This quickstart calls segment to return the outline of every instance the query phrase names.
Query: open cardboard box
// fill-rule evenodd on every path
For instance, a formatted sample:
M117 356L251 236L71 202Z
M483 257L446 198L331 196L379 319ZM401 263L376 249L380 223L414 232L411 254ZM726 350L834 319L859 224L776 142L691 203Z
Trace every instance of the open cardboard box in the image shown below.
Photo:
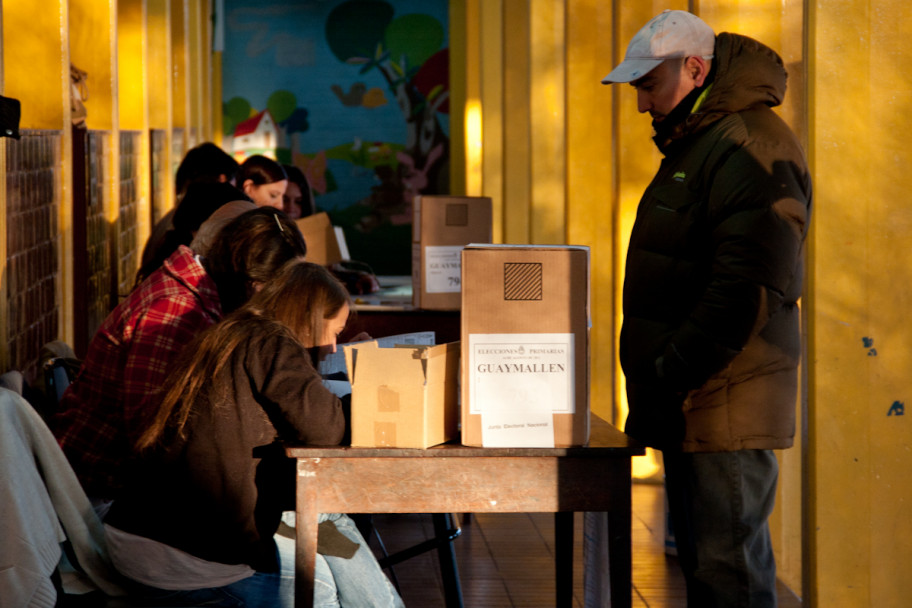
M352 447L369 447L427 448L456 438L458 423L457 382L460 348L458 342L438 345L400 345L390 348L381 348L375 340L343 346L352 391L351 402Z

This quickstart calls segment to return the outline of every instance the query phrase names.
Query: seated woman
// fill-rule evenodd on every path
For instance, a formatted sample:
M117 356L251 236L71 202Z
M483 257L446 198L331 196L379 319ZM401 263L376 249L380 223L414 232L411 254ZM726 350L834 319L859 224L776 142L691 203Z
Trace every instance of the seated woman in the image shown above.
M274 207L279 209L283 209L283 199L288 183L288 178L281 164L263 155L254 155L249 157L240 165L237 177L238 187L258 206Z
M166 231L158 242L148 241L143 254L142 264L136 274L135 285L136 287L155 270L161 267L165 260L181 245L189 245L204 222L217 210L227 203L240 200L251 201L246 195L229 183L219 183L195 182L188 185L184 194L171 217L171 227Z
M295 165L282 165L286 173L288 180L286 191L283 197L283 210L293 219L307 217L316 213L316 205L314 195L306 175Z
M279 558L274 538L286 500L276 486L294 487L294 470L274 442L282 440L328 445L340 443L348 425L342 402L325 387L315 365L319 349L335 350L336 338L346 324L351 303L345 288L320 266L294 259L239 309L202 334L184 350L153 407L158 413L136 444L138 456L123 495L114 502L105 521L109 548L115 568L136 583L132 591L136 599L156 605L257 606L292 606L293 575L281 576L279 566L292 567L292 556ZM323 517L336 525L321 526L320 535L342 536L350 557L317 555L314 606L402 606L399 598L349 517L337 514Z
M167 232L174 227L173 221L175 212L192 184L202 183L207 184L222 183L236 185L236 175L239 165L234 158L212 142L205 142L189 150L182 160L175 173L176 206L164 215L153 227L141 256L141 265L145 266L151 263L154 255L163 245Z
M123 463L132 454L131 442L144 428L147 414L141 406L144 398L160 388L172 363L182 348L197 334L243 303L259 285L269 279L289 260L305 255L306 247L299 230L281 211L269 208L255 208L237 217L220 230L205 259L183 245L110 313L92 339L78 375L63 394L59 408L50 425L87 494L99 504L113 498L123 483Z

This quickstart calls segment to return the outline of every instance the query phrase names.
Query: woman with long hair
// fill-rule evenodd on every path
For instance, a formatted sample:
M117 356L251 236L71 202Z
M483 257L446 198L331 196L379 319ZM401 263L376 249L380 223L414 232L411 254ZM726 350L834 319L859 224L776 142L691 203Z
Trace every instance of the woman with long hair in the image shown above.
M159 390L181 349L199 333L239 306L288 261L306 255L306 246L298 228L282 211L271 208L254 208L234 218L219 230L204 257L183 244L107 316L91 341L79 373L63 394L58 411L52 419L52 429L84 488L99 508L115 497L124 482L124 464L132 454L132 442L144 428L147 417L145 398Z
M157 412L136 442L137 460L126 491L115 501L105 521L111 558L120 572L136 583L133 593L140 599L164 605L250 606L290 606L293 600L293 554L279 556L274 539L282 513L293 505L294 461L285 458L277 440L333 445L342 440L347 428L344 404L324 386L315 366L319 349L333 351L350 312L350 298L344 287L323 267L299 259L288 262L276 276L259 287L249 301L201 335L183 351L150 411ZM314 606L401 607L401 601L348 516L324 514L320 531L342 542L344 550L318 556ZM283 565L289 575L279 574Z
M293 219L307 217L317 212L314 195L307 177L296 165L282 165L288 178L288 182L285 194L283 196L283 210Z
M286 173L281 164L263 155L254 155L249 157L240 165L237 176L238 187L259 206L268 206L283 209L283 196L289 183Z

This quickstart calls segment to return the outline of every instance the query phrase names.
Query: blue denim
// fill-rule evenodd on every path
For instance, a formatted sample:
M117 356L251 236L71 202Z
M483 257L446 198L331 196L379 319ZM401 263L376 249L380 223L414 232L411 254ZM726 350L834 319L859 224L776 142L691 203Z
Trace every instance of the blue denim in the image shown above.
M684 453L667 451L663 453L666 477L666 490L679 561L685 577L688 608L775 608L777 604L776 583L776 570L768 526L768 518L773 508L778 477L778 464L772 450L744 450L732 452L706 453Z
M251 608L285 607L293 607L293 577L292 581L291 596L287 599L283 597L281 580L283 576L279 573L258 573L226 586L213 588L204 588L192 590L163 590L133 582L129 591L128 606L171 607Z
M321 514L318 521L333 520L338 530L350 539L361 545L351 559L332 556L317 555L315 571L315 595L314 608L334 608L338 606L345 608L404 608L404 604L390 581L380 567L373 553L357 528L353 520L344 514ZM324 588L333 585L336 593L335 598Z
M378 562L352 520L344 514L321 514L319 521L333 520L341 533L361 545L351 559L318 555L315 563L314 608L400 608L404 606L393 586L380 568ZM280 573L258 573L226 586L186 591L167 591L137 584L131 595L130 602L140 606L201 606L217 608L292 608L294 603L294 566L295 540L276 535L276 541L279 555Z

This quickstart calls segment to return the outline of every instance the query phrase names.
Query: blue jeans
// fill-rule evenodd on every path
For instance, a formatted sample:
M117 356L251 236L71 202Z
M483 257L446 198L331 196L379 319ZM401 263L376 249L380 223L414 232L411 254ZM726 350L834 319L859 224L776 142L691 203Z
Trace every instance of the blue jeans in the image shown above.
M684 453L667 451L663 453L666 477L666 490L679 561L686 580L688 608L774 608L777 604L775 563L769 533L768 518L773 509L778 475L778 463L772 450L744 450L732 452L708 453Z
M321 514L318 521L333 520L341 533L361 545L351 559L317 555L315 570L314 608L400 608L404 606L393 586L380 568L378 562L352 520L345 514ZM203 606L217 608L292 608L294 603L294 564L295 540L276 535L280 566L280 573L258 573L226 586L186 591L172 591L156 589L140 585L131 596L131 601L139 605L170 606Z

